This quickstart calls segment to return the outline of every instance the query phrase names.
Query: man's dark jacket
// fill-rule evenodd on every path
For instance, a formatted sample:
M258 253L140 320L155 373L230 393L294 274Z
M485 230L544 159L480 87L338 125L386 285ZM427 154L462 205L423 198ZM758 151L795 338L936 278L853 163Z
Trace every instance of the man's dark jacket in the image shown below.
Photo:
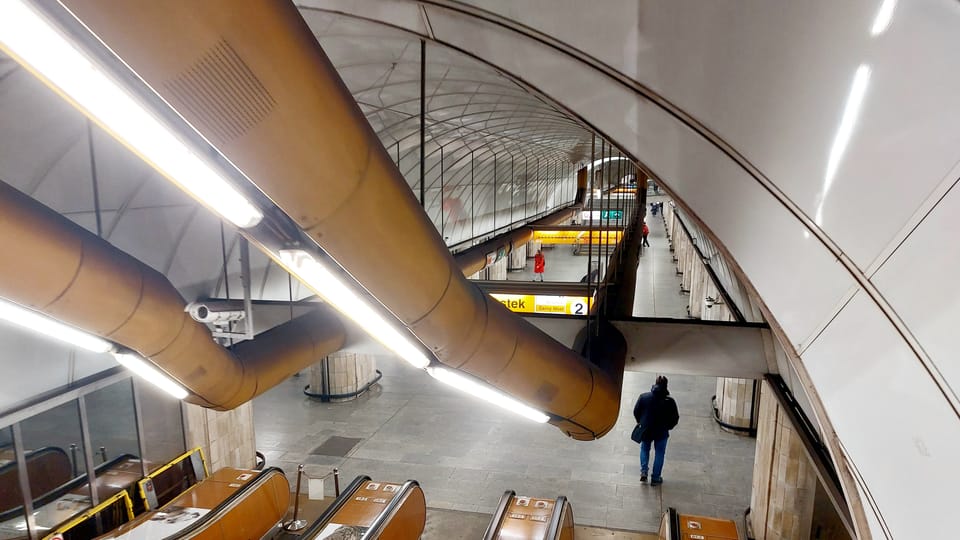
M641 439L645 441L654 441L668 437L668 432L676 426L679 419L679 415L676 403L669 395L667 388L659 385L654 385L649 392L640 395L635 405L633 413L636 421L641 427Z

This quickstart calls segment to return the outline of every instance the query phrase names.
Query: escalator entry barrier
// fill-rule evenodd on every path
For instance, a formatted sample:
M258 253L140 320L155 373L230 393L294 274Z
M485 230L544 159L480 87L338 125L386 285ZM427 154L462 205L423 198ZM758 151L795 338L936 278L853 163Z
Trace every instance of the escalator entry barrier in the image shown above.
M574 523L572 507L564 496L548 499L516 495L514 491L508 490L503 495L483 538L487 540L572 540L574 536Z
M680 514L672 507L664 513L659 531L659 539L664 540L738 540L739 537L735 521L696 515Z
M394 540L414 540L419 539L425 527L426 509L423 492L416 480L409 480L403 484L375 481L366 476L358 476L314 523L299 536L304 540L322 540L330 538L346 538Z

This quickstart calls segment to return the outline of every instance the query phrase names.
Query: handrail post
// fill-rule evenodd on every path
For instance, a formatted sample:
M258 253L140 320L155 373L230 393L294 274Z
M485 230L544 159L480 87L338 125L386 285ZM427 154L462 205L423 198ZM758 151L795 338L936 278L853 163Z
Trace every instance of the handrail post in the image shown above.
M339 468L334 468L333 471L335 491L335 496L338 497L340 496Z
M303 529L307 524L307 520L298 519L300 497L301 485L301 481L304 469L304 464L299 464L298 468L295 495L294 512L291 521L284 525L283 529L289 531L295 531Z

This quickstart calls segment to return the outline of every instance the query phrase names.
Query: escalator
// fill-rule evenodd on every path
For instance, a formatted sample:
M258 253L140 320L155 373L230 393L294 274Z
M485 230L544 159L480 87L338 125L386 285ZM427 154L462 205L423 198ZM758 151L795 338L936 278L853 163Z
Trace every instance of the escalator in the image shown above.
M574 521L572 508L565 496L560 496L555 499L546 499L518 496L511 490L507 490L502 497L482 540L574 540Z
M61 447L49 446L25 452L24 459L27 465L27 475L31 482L29 488L31 493L47 493L66 483L74 477L71 459ZM15 509L19 510L23 497L19 483L17 462L12 448L0 449L0 522L7 520L2 517L11 510Z
M409 480L402 484L372 481L369 476L358 476L334 501L318 519L299 535L304 540L344 539L357 540L414 540L419 539L425 527L426 509L423 491L415 480Z
M289 485L282 470L272 467L261 471L227 468L221 469L158 509L146 512L101 536L91 536L90 532L100 519L100 512L87 512L79 522L64 530L57 531L64 540L84 540L95 537L101 540L184 540L188 539L223 540L242 538L261 538L278 528L287 508L290 492Z
M78 514L91 506L89 479L86 474L74 478L71 470L62 471L64 464L60 455L63 451L50 451L39 449L26 458L27 464L51 464L58 473L37 486L52 485L57 482L62 482L34 497L32 503L35 526L40 533L49 536L58 526L71 520ZM141 478L141 464L138 456L123 454L94 468L94 485L99 499L106 501L124 497L132 502L137 481ZM18 500L17 505L0 512L0 540L18 540L28 538L23 509Z
M680 514L675 508L671 507L663 514L658 534L659 540L738 540L739 536L736 525L733 521L694 515Z

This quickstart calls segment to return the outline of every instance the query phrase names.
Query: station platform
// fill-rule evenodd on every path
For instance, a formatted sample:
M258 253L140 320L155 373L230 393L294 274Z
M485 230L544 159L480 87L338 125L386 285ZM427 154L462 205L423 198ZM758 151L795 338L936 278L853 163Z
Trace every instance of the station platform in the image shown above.
M425 493L429 517L423 539L448 539L446 520L452 516L459 527L472 523L487 525L501 494L508 489L536 496L566 495L572 504L577 525L624 531L655 532L662 512L670 506L682 505L688 512L742 521L744 510L749 504L755 440L723 432L713 420L710 398L715 388L715 378L672 376L670 386L681 412L681 421L670 437L662 487L640 483L639 447L628 438L633 427L632 406L637 396L651 386L656 374L626 372L619 422L613 431L598 441L580 442L567 438L550 425L537 425L500 412L442 386L425 374L385 358L377 367L384 373L381 381L359 399L344 403L322 403L303 396L304 377L289 379L253 401L257 447L266 456L267 464L285 469L294 485L297 465L304 462L307 475L322 478L338 466L343 486L359 474L398 479L417 478ZM335 436L350 439L341 455L325 455L319 447ZM327 497L333 496L333 482L327 479L324 486Z

